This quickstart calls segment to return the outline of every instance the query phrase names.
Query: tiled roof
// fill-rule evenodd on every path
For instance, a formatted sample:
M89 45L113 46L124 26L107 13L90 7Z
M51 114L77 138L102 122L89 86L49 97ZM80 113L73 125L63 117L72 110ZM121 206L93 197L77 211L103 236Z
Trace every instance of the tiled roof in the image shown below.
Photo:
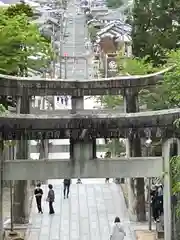
M97 34L97 37L100 38L101 38L108 35L109 36L118 38L119 40L121 39L126 42L132 41L131 40L131 26L126 24L123 22L119 20L115 21L112 21L105 25L105 27L100 30Z

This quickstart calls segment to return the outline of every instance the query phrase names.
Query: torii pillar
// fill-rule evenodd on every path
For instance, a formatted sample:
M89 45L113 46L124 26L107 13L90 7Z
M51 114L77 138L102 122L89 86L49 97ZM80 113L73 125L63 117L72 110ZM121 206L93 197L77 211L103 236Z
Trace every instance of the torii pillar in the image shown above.
M144 192L144 178L137 178L137 185L140 187L136 189L137 191L137 197L136 199L132 188L133 183L132 179L128 179L128 205L131 216L132 217L134 218L135 214L135 210L137 215L138 220L142 221L146 220ZM138 92L137 90L132 88L129 88L124 90L124 109L126 113L132 113L139 112L138 96ZM138 135L137 132L134 132L132 138L127 137L126 142L126 153L127 157L140 157L141 155L141 140ZM135 220L137 220L136 219L132 219Z
M172 213L171 209L172 205L171 201L172 191L171 178L170 171L170 152L171 146L173 143L177 143L177 153L179 156L180 152L180 140L178 139L172 138L170 139L165 139L163 142L162 148L163 164L163 180L164 186L163 191L163 195L164 221L164 240L171 240L172 238Z
M96 158L96 139L91 139L90 141L87 137L86 139L87 130L85 129L80 129L78 130L73 130L71 133L73 137L71 138L70 139L70 157L72 161L72 165L74 162L74 166L77 172L79 172L79 179L81 176L81 172L83 172L84 165L86 161ZM79 109L80 110L84 109L84 97L82 96L78 97L72 96L72 114L76 113ZM77 137L77 140L74 139Z
M29 219L29 191L29 182L24 180L18 180L20 181L15 181L14 186L14 191L13 212L13 222L16 224L24 224L28 223ZM29 157L29 142L27 138L26 140L26 135L24 135L21 140L17 141L16 154L16 159L28 159ZM17 113L25 114L29 114L30 112L30 106L31 102L29 97L28 94L24 93L23 97L19 97L17 100Z

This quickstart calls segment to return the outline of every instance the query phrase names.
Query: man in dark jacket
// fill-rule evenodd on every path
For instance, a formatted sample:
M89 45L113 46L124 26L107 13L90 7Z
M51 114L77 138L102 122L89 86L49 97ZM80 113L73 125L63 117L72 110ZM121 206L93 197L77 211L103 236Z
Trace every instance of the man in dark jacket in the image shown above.
M42 206L41 205L42 199L43 191L41 187L41 185L42 184L38 183L36 189L35 188L34 193L36 200L37 208L39 213L43 213L42 210Z
M71 180L72 179L64 179L64 200L67 195L67 198L68 198L70 190ZM67 190L67 194L66 193Z
M151 190L151 199L152 213L154 220L154 222L158 222L159 220L159 212L158 203L157 188L156 186L153 186Z

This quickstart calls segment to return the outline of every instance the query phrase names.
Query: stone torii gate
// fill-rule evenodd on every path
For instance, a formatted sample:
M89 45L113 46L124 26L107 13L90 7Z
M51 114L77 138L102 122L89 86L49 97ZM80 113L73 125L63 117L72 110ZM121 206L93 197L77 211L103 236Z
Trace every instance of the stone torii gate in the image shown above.
M129 158L98 159L96 158L77 159L72 158L68 160L51 160L47 159L39 160L30 160L26 159L18 160L1 160L1 180L34 180L38 176L39 179L69 178L77 178L78 176L91 178L96 177L109 177L113 178L118 176L123 177L156 177L164 175L164 218L168 220L165 223L165 240L171 240L171 191L170 178L169 159L170 145L173 141L164 139L163 148L163 157ZM83 115L78 113L65 116L60 115L54 116L41 116L22 114L23 115L14 114L0 117L1 139L23 139L32 139L32 135L31 132L40 132L46 135L42 137L52 138L51 128L53 132L63 129L77 129L80 127L88 129L96 129L97 132L99 128L101 133L111 126L111 129L119 129L124 137L132 127L138 129L141 136L142 132L142 125L151 128L152 134L157 133L157 128L162 129L165 124L167 128L172 130L174 120L180 117L180 109L176 109L174 110L164 110L160 111L129 114L100 114L92 116L93 115ZM0 213L2 222L2 205Z
M113 159L104 161L96 159L96 138L105 137L127 137L133 134L133 131L138 129L138 133L140 137L146 137L146 132L143 127L147 129L152 128L152 136L157 134L156 125L157 127L156 116L157 114L161 120L162 114L168 114L165 112L153 112L148 115L143 115L142 113L126 115L122 115L117 112L83 112L83 96L88 95L123 94L126 100L130 89L138 89L156 84L170 68L168 68L158 73L141 76L132 76L118 77L106 79L99 79L79 81L74 79L62 80L45 79L19 78L10 76L0 75L1 81L0 95L17 97L17 101L21 102L21 108L17 111L28 115L5 115L0 118L0 131L2 140L8 139L10 140L14 139L21 140L19 150L20 154L18 156L21 160L1 162L1 179L12 180L27 180L34 179L33 172L37 171L38 166L46 172L48 165L51 169L45 178L78 177L93 177L97 176L108 177L115 177L119 176L124 177L146 177L161 176L164 166L166 174L164 178L169 184L169 172L168 168L169 164L162 164L162 158L152 158L147 160L143 163L143 158L139 158L119 159ZM56 160L49 162L47 160L33 161L25 160L29 158L23 148L27 146L28 140L35 139L59 139L61 138L70 138L70 161L65 160L63 161ZM70 113L51 116L43 115L30 115L30 101L32 96L59 95L72 95L72 109ZM172 126L172 121L178 117L178 110L173 110L170 117L168 128L168 132L173 131ZM164 202L166 211L165 218L170 220L170 199L168 196ZM165 222L165 229L168 229L166 233L166 239L170 239L170 225ZM169 185L165 183L165 193L170 194ZM40 176L38 172L38 178L44 178L44 175ZM159 129L164 128L164 125L159 125ZM26 168L30 174L25 173ZM143 167L141 171L140 169L139 164ZM147 172L147 163L149 171ZM159 169L157 172L153 169ZM146 168L144 164L146 161ZM128 129L131 129L130 133Z

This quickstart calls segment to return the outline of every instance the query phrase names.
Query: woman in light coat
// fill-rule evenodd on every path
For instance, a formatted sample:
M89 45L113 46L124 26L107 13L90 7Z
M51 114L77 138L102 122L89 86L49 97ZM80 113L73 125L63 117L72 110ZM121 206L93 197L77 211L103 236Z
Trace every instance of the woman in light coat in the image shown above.
M124 232L124 228L120 221L120 218L118 217L116 217L112 226L111 234L110 236L110 240L123 240L126 235L125 230Z

